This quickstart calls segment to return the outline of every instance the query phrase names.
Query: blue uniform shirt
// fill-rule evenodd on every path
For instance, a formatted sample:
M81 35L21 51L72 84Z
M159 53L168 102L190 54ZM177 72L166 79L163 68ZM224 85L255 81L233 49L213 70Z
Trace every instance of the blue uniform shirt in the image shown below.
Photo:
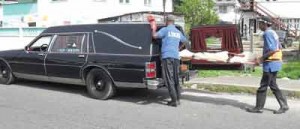
M264 32L263 37L264 42L263 55L264 55L270 51L274 51L278 49L278 47L281 48L280 44L279 43L278 36L275 31L274 31L270 28L266 28L268 29ZM268 62L264 62L263 65L263 71L266 72L276 72L280 70L282 66L282 62L280 61L272 61Z
M162 39L162 47L161 49L162 59L171 58L179 59L179 43L182 42L186 42L187 40L183 34L174 26L176 25L168 25L168 26L161 29L157 32L157 37Z

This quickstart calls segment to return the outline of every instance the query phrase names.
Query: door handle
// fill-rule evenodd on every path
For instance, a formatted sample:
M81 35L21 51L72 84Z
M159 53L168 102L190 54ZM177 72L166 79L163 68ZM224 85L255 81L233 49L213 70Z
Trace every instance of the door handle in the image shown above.
M86 56L84 55L78 55L78 58L84 58Z

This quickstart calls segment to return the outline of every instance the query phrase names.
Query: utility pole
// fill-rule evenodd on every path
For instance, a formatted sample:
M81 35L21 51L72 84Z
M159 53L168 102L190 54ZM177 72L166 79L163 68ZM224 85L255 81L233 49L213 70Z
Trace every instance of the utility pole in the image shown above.
M166 0L163 0L163 12L164 22L166 22Z
M254 50L254 33L253 35L254 31L254 26L255 28L254 24L255 26L254 22L256 22L254 19L255 15L254 12L254 8L255 0L250 0L250 9L252 12L252 16L251 21L249 27L250 25L250 52L252 52L253 54Z
M3 13L3 10L4 0L0 0L1 4L0 2L0 6L2 6L1 9L2 7L2 12L0 13ZM3 18L3 14L2 16L2 19L0 19L0 27L4 26L3 25L3 20L2 22Z
M297 53L297 58L300 59L300 39L298 39L299 45L298 43L299 47L298 54Z
M253 35L254 27L252 23L251 22L250 31L250 52L253 53L254 51L254 33Z

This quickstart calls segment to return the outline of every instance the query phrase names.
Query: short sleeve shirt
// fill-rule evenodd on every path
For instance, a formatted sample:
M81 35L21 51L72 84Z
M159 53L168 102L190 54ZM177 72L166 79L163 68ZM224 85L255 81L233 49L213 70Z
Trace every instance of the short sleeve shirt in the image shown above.
M168 26L161 29L157 32L157 37L162 39L162 47L161 49L162 59L171 58L179 59L179 48L180 42L185 42L187 41L186 37L182 34L182 32L178 30L175 26L176 25L168 25Z
M274 51L280 48L281 48L279 41L278 36L275 31L274 31L270 28L269 28L264 32L263 36L264 44L263 53L264 55L270 51ZM263 65L263 71L266 72L276 72L280 70L282 66L282 62L280 61L272 61L268 62L264 62Z

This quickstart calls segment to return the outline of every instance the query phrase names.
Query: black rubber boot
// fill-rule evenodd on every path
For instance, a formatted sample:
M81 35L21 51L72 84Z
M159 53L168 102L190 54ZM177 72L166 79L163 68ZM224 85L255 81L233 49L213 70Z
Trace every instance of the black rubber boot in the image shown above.
M280 91L278 92L274 92L274 94L280 106L279 110L272 112L275 114L280 114L284 113L289 110L289 109L286 98L284 97Z
M256 113L263 113L263 110L262 109L264 108L266 97L266 93L259 93L258 91L257 95L256 100L257 98L256 102L256 106L253 108L247 108L246 110L247 112Z
M289 107L282 107L278 110L273 112L275 114L280 114L284 113L289 110Z
M256 113L263 113L262 109L258 108L259 107L255 107L253 108L247 108L246 110L247 112Z
M170 101L166 104L170 106L176 107L181 104L177 101Z

